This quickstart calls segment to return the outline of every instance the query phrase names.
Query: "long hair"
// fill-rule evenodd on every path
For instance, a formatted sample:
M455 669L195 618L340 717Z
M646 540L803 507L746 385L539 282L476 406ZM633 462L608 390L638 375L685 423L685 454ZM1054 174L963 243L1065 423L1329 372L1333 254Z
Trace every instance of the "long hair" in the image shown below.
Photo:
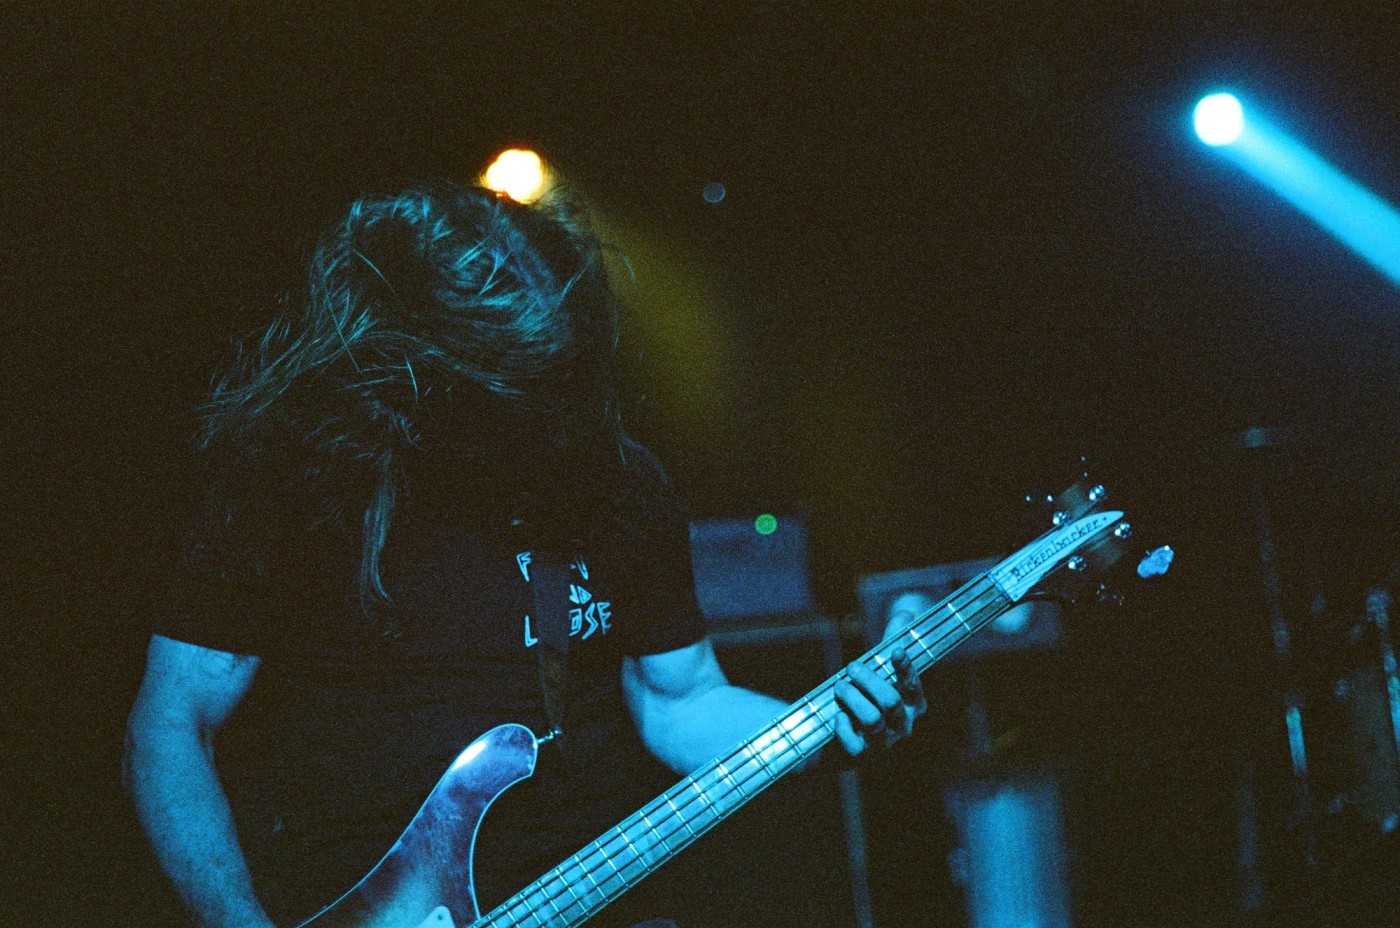
M380 560L404 483L405 463L417 453L450 454L468 464L488 457L524 431L542 435L547 448L610 447L612 459L626 454L613 383L619 314L604 271L602 249L577 202L562 192L530 207L483 189L436 181L391 195L361 198L321 240L312 257L304 300L289 300L260 338L241 345L232 364L216 379L206 406L201 446L263 475L321 499L318 519L345 518L359 523L358 595L366 614L391 601L380 575Z

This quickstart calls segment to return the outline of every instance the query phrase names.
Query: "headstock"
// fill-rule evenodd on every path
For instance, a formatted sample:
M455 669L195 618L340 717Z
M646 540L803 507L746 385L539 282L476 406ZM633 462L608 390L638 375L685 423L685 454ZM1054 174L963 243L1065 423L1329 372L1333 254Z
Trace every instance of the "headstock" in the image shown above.
M1101 602L1120 602L1121 598L1104 577L1134 546L1134 529L1123 510L1114 507L1108 488L1082 471L1080 480L1058 495L1033 493L1026 498L1041 514L1043 535L992 569L987 575L1012 602L1047 597L1077 600L1090 591ZM1140 551L1135 563L1137 576L1144 579L1166 574L1174 554L1169 546Z

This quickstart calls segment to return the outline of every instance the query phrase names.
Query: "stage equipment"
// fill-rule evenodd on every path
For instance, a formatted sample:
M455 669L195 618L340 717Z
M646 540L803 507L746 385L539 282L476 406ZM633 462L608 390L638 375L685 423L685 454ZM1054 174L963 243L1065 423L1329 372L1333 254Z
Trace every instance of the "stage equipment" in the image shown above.
M1202 141L1283 197L1395 283L1400 283L1400 215L1391 205L1353 181L1295 139L1231 95L1222 93L1204 97L1195 108L1194 128Z
M1264 865L1257 852L1266 833L1274 831L1273 815L1262 813L1258 793L1260 775L1268 758L1277 753L1277 721L1285 735L1292 793L1282 814L1284 831L1295 851L1279 862L1290 875L1286 882L1314 883L1318 867L1316 806L1303 725L1305 683L1296 656L1295 633L1286 611L1271 497L1279 468L1290 465L1285 451L1296 439L1288 429L1252 427L1237 434L1234 445L1240 450L1243 473L1250 483L1258 546L1260 590L1264 615L1268 622L1275 663L1271 702L1259 728L1261 743L1247 743L1239 791L1241 890L1239 905L1246 912L1258 911L1271 893L1265 891Z
M798 514L763 514L753 518L699 520L691 525L692 560L695 572L696 590L701 610L712 627L721 628L735 624L756 623L768 626L798 624L820 612L810 585L805 522Z
M1071 925L1067 890L1068 862L1064 847L1059 788L1054 777L1047 775L1013 775L992 779L973 779L956 782L945 796L949 817L957 827L961 845L951 859L955 877L966 886L969 921L972 928L1067 928Z
M1327 843L1340 849L1335 856L1342 855L1400 827L1400 680L1390 619L1391 594L1379 586L1366 592L1364 616L1344 623L1340 664L1335 668L1329 692L1309 719L1316 723L1314 737L1318 787L1327 812Z
M549 189L550 173L539 153L525 149L509 149L500 153L482 175L482 184L489 189L505 194L518 203L530 203L540 198Z

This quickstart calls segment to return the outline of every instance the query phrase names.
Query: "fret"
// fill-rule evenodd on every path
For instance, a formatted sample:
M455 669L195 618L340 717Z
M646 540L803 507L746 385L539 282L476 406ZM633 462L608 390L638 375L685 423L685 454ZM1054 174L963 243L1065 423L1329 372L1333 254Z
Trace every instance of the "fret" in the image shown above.
M675 816L691 835L693 837L697 835L694 829L689 822L688 816L677 807L674 801L668 793L663 796L667 805L669 806Z
M647 828L655 838L655 843L663 852L667 850L666 836L662 835L651 821L645 811L638 813ZM645 860L645 854L642 859ZM651 854L651 851L646 852Z
M597 891L601 889L597 881L592 874L592 867L584 864L583 859L585 855L581 853L575 856L578 862L580 875L592 885L593 891Z
M630 882L618 867L614 861L612 855L603 849L601 845L595 842L599 852L603 857L604 860L612 870L615 877L620 880L625 888ZM623 835L624 843L631 845Z
M970 634L973 630L972 628L963 617L960 611L955 609L950 599L946 604L947 608L951 613L962 625Z
M775 739L774 729L769 727L755 735L750 741L747 746L754 752L755 756L767 750L772 744Z
M782 746L781 742L784 738L793 743L789 732L792 722L790 717L786 717L771 726L754 739L753 746L760 758L760 762L767 766L767 762L762 759L764 755L772 755L769 759L775 762L789 754L789 750ZM777 775L781 775L781 769Z
M733 776L727 765L720 763L717 768L722 779L728 782L732 788L732 792L737 792L742 800L746 800L748 795L743 789L741 785Z
M632 885L646 876L655 866L641 858L635 858L629 862L625 863L620 871L621 876L624 881L624 888Z
M794 711L798 717L798 721L793 727L793 733L799 742L805 741L812 732L822 727L822 721L819 711L813 711L810 707L810 703L804 703Z
M551 909L553 909L556 917L562 917L562 912L555 902L552 894L543 890L543 887L541 889L545 903L548 904Z
M649 867L642 850L637 847L628 835L624 822L624 826L619 826L617 830L628 850L632 855L632 860L623 866L630 867L634 865L641 866L643 876ZM623 878L630 882L630 878Z
M627 833L624 821L623 825L618 826L617 830L618 834L622 839L624 844L635 860L640 859L642 855L638 849L633 843Z
M561 871L561 880L567 893L572 897L573 901L571 905L579 905L586 911L588 907L583 903L582 899L575 890L572 880L565 879Z
M763 772L770 777L774 776L771 766L763 756L763 752L757 749L754 745L750 744L748 747L751 759L757 761Z
M698 798L705 806L707 811L718 819L719 814L714 803L710 800L705 791L697 781L692 781L691 786L695 791Z
M880 673L886 678L887 682L894 682L897 678L897 672L894 668L891 660L883 654L878 653L874 653L871 657L876 669Z
M804 705L810 714L818 723L819 727L823 732L830 733L832 729L831 722L825 717L820 709L814 704L810 698L805 698Z
M581 871L583 875L592 885L593 889L588 895L605 902L608 898L608 894L593 876L591 867L584 867L581 860L580 863ZM590 904L585 907L590 909L594 907Z
M931 650L924 642L920 633L912 625L907 631L911 639L921 650L923 654L923 659L931 664L933 660Z
M533 907L524 899L517 897L517 901L512 902L504 914L510 919L510 923L514 925L523 925L525 916L531 918L536 922L536 928L543 924L538 914L538 910ZM517 913L516 909L517 905L523 910L523 914Z
M547 924L539 913L539 909L528 901L529 887L511 902L505 913L513 925L523 925L526 917L533 920L536 928L540 928ZM520 911L516 912L518 906Z
M790 724L791 716L788 716L775 727L781 738L785 738L791 747L791 751L800 756L802 752L800 747L797 742L793 737L791 729L796 726Z

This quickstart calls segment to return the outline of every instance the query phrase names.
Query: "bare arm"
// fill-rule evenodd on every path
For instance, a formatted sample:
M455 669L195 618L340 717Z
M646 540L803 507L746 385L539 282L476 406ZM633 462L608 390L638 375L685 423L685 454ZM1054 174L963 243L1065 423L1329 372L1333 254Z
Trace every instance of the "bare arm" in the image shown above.
M212 928L271 928L272 924L254 896L250 874L238 843L230 809L214 766L214 735L246 693L254 677L259 659L203 648L155 635L149 646L146 673L128 721L124 767L125 781L159 862L200 924Z
M678 774L686 774L705 764L779 716L788 706L780 700L729 684L708 639L671 652L624 659L623 688L633 719L648 749ZM914 719L928 708L917 678L902 648L892 654L897 677L892 683L855 661L833 691L839 709L835 733L845 752L855 757L865 751L870 737L880 734L887 745L911 734Z
M777 717L787 706L775 698L729 684L718 662L709 639L666 653L625 659L623 670L624 693L640 734L648 749L676 773L685 774L697 769Z

